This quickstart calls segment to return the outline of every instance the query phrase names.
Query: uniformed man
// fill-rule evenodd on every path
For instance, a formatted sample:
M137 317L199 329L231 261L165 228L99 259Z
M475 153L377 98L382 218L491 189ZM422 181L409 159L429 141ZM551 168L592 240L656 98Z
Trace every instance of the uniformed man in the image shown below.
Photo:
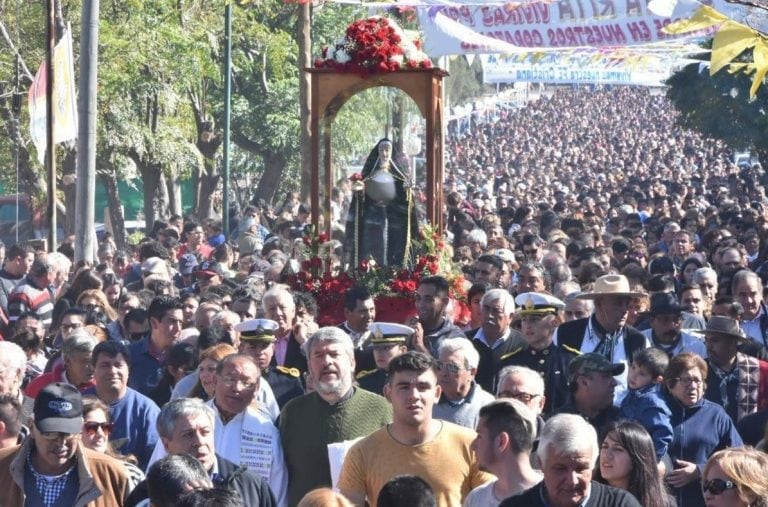
M370 341L374 359L376 364L376 369L364 370L358 373L356 377L359 386L364 389L382 395L387 376L386 372L389 364L392 359L403 354L407 351L406 343L415 331L410 327L393 323L376 322L370 325L371 336Z
M546 386L545 393L545 403L543 413L545 417L552 414L568 400L567 365L576 354L554 344L552 339L554 330L562 323L562 311L565 307L565 303L551 295L542 293L528 292L517 295L515 302L520 309L518 313L521 319L521 331L526 344L502 356L501 361L502 366L525 366L540 374Z
M268 382L281 409L289 400L304 394L300 373L298 369L277 365L274 356L274 344L276 340L275 333L280 326L275 321L267 319L248 319L236 325L235 329L240 332L240 352L253 358L257 363L261 371L262 378Z

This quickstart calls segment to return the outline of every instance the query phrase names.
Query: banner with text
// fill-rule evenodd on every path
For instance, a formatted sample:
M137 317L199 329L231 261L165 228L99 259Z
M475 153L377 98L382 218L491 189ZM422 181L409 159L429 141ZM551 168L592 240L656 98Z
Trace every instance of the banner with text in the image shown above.
M560 84L610 84L656 86L662 86L664 80L670 76L672 68L664 59L655 57L645 57L635 60L600 55L552 54L543 55L480 55L483 64L484 80L487 83L534 82Z
M553 50L578 47L612 47L637 45L682 38L662 32L663 28L675 19L656 15L648 10L647 0L539 0L524 3L447 5L420 6L416 8L421 28L425 35L425 51L432 57L456 54L489 53L511 54L535 48ZM701 37L715 32L713 28L693 35Z

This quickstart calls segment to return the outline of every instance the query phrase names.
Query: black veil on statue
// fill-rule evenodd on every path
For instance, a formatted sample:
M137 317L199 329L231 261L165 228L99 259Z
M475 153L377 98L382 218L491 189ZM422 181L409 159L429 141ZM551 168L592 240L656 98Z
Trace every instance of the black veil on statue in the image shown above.
M362 188L354 189L346 224L345 235L345 254L349 266L356 267L360 261L372 258L380 265L401 267L412 264L411 239L417 232L417 223L407 163L392 150L388 166L385 171L380 171L387 162L380 160L381 144L386 143L393 146L392 140L384 138L379 141L371 151L362 169L362 182L353 182L358 185L363 184ZM382 172L387 172L392 176L390 178Z

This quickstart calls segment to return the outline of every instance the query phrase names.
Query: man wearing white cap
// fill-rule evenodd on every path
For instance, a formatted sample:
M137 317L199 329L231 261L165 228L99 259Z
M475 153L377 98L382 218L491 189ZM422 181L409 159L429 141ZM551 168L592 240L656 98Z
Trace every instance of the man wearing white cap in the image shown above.
M274 344L276 340L275 334L279 326L275 321L267 319L249 319L235 325L235 330L240 333L240 352L249 356L258 364L263 379L267 381L273 392L278 404L281 409L290 400L304 394L300 373L298 369L277 365L274 359Z
M619 403L626 389L628 365L635 351L646 347L646 338L641 332L626 323L630 302L633 297L639 297L643 295L630 290L628 279L622 275L610 274L599 277L595 282L592 292L579 295L578 299L592 299L594 303L594 312L590 317L565 323L559 326L555 333L554 342L562 347L575 353L597 353L602 355L612 363L621 363L625 365L625 369L616 379L619 384L615 391L615 402Z
M356 377L359 386L364 389L382 395L387 376L387 369L390 361L407 351L406 341L413 335L414 330L408 326L394 323L376 322L370 325L371 336L370 341L376 365L376 369L360 371Z
M568 398L567 365L576 354L553 343L553 332L563 321L562 312L566 305L561 300L548 294L531 292L518 294L515 301L519 308L518 314L521 318L521 329L526 345L501 356L501 366L524 366L538 373L545 382L545 402L543 412L546 416L553 414Z

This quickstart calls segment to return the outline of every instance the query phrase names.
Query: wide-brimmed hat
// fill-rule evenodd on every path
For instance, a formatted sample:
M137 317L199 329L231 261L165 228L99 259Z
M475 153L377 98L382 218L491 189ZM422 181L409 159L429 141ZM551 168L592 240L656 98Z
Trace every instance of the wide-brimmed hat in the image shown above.
M710 335L718 335L725 336L736 339L745 339L746 335L740 327L737 320L724 316L715 315L710 318L704 330L695 330L690 332L693 334L705 336Z
M627 277L615 274L609 274L600 277L595 281L592 292L581 294L576 298L581 299L593 299L600 296L635 297L642 297L646 294L631 291Z
M682 312L688 308L684 305L680 305L677 296L673 293L665 293L667 292L653 294L650 299L650 307L646 314L651 316L669 314L677 314Z

